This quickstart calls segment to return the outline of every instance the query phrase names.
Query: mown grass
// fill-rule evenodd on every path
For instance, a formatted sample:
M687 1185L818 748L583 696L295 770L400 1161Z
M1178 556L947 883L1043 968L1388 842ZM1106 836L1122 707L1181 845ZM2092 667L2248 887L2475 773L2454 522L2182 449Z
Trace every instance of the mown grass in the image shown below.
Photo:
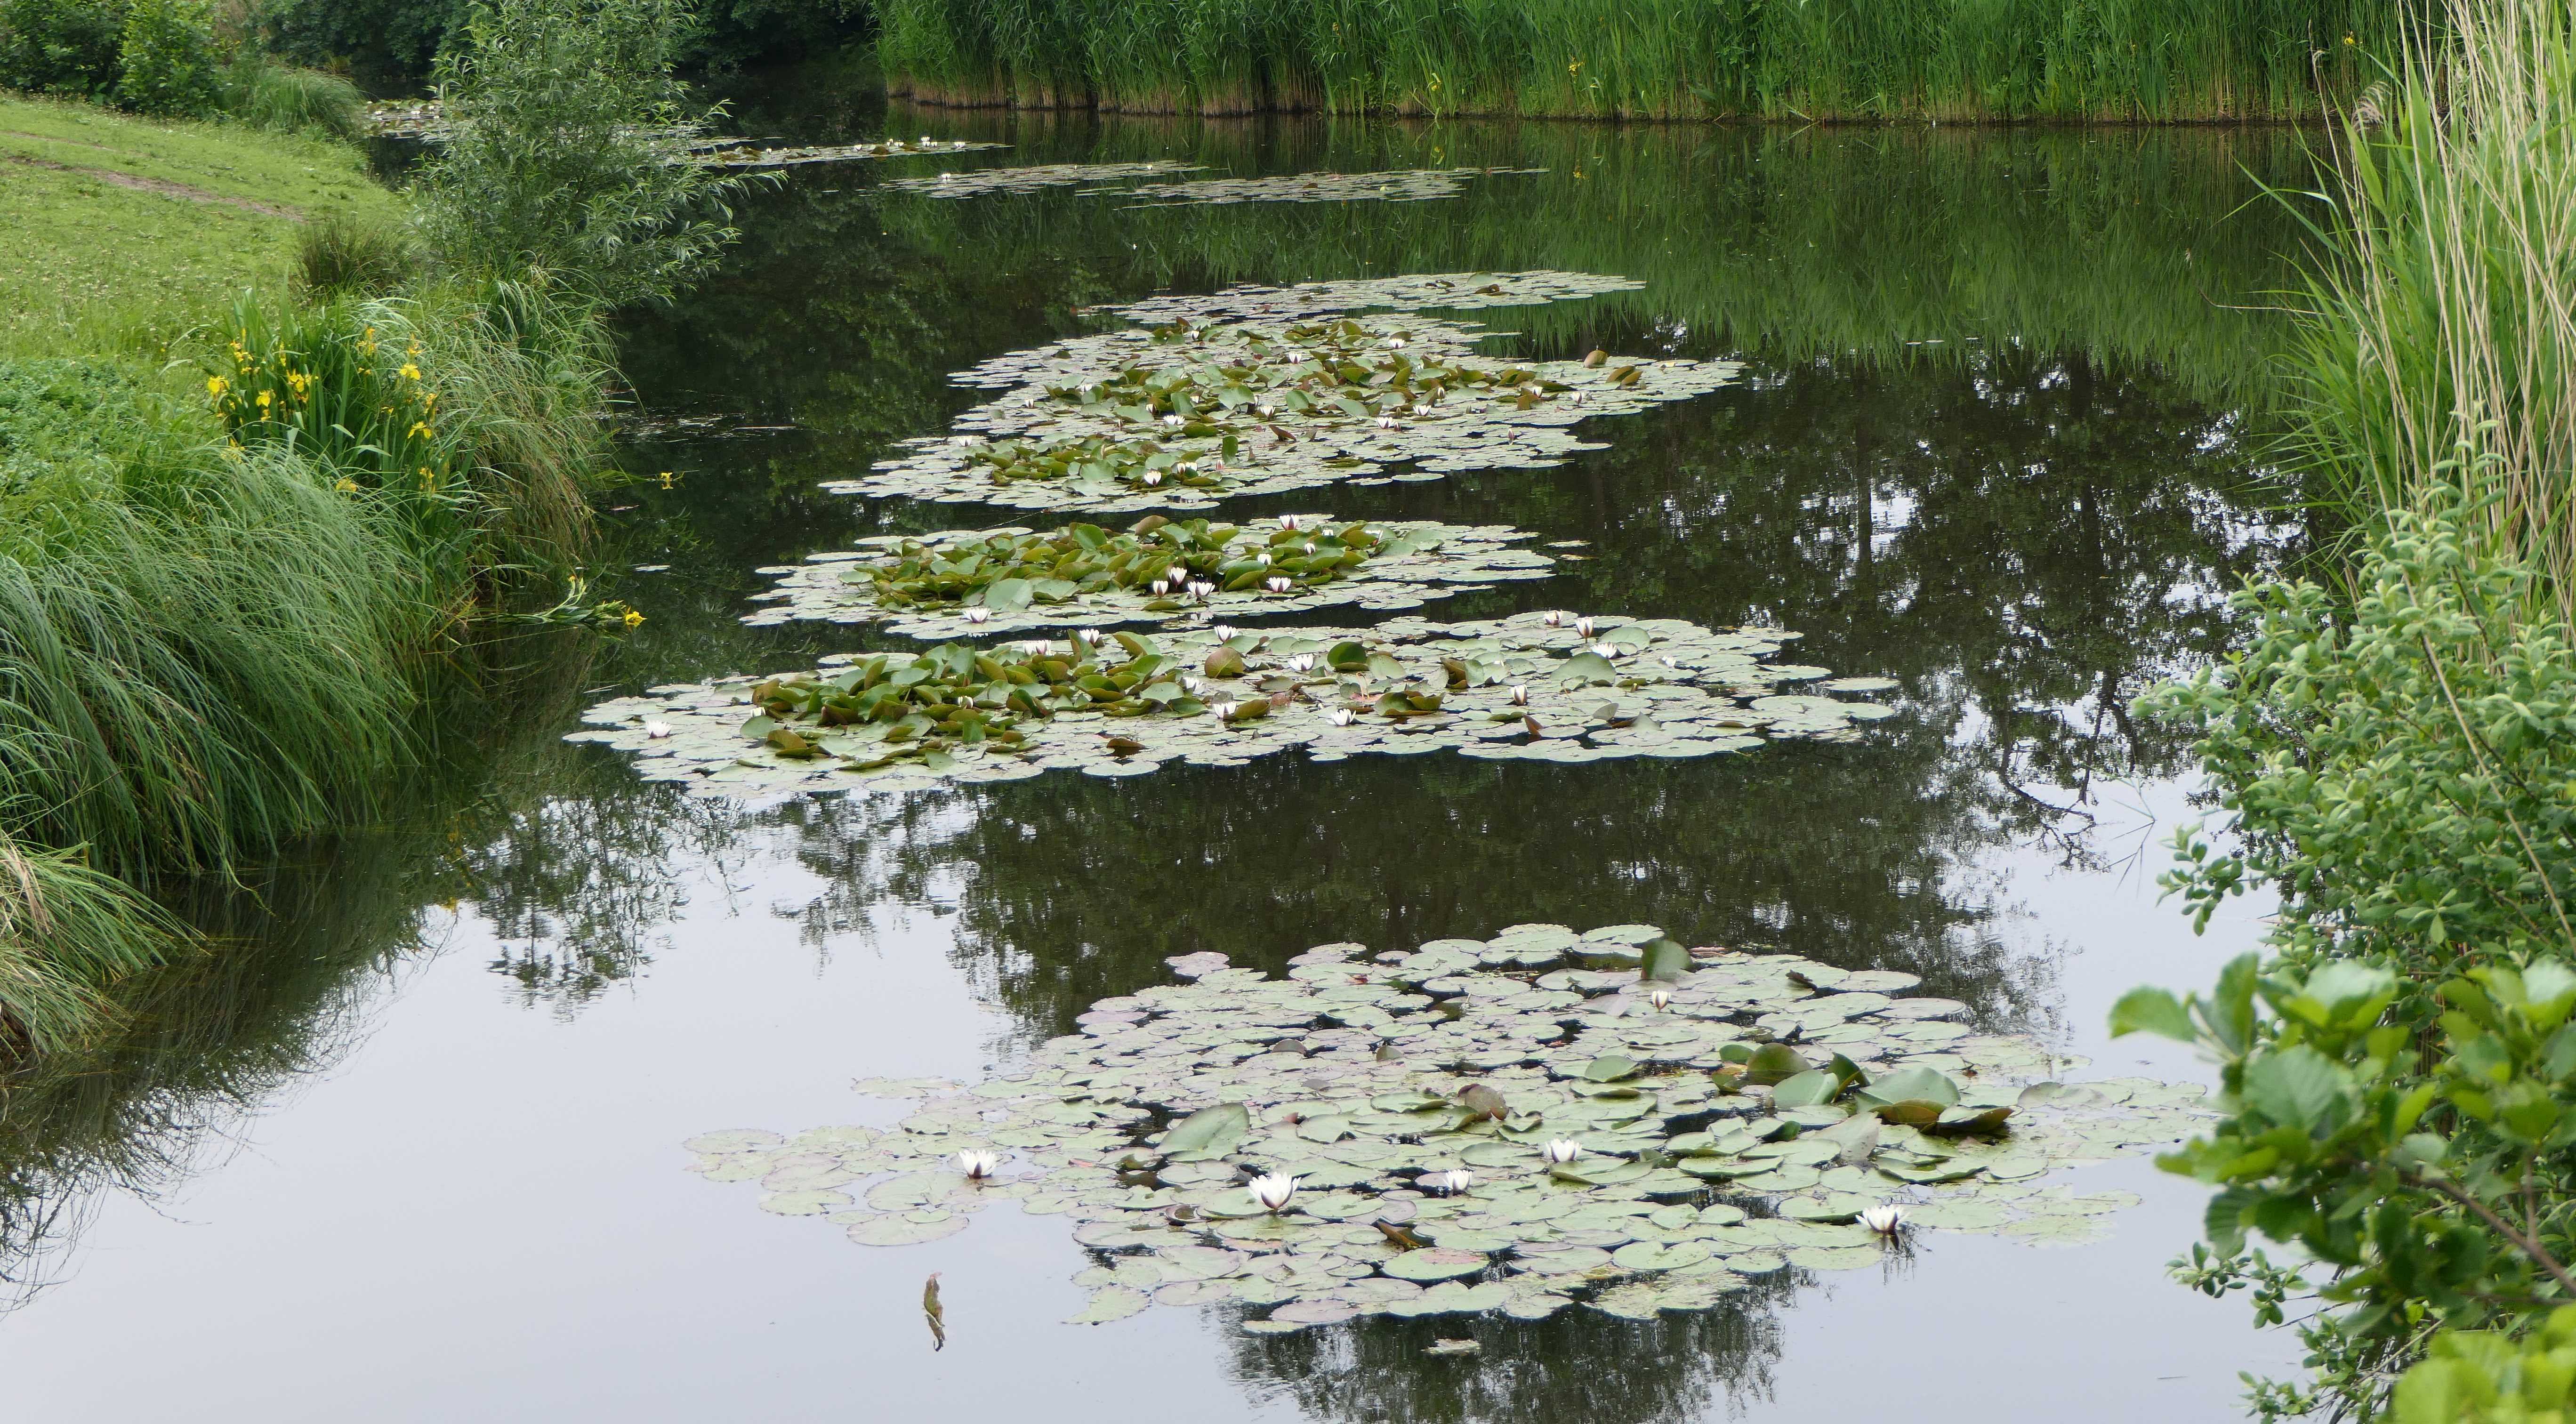
M880 0L879 53L895 92L938 102L1219 114L1271 109L1669 119L1721 117L2168 120L2283 118L2319 113L2323 96L2371 73L2365 57L2392 44L2403 10L2368 0L1813 0L1791 5L1744 0Z
M0 245L0 357L163 344L192 325L214 319L243 287L274 287L291 272L303 221L336 214L365 223L391 224L399 213L396 196L370 179L356 150L311 139L289 138L213 123L156 121L76 103L0 96L0 211L6 214L10 237Z

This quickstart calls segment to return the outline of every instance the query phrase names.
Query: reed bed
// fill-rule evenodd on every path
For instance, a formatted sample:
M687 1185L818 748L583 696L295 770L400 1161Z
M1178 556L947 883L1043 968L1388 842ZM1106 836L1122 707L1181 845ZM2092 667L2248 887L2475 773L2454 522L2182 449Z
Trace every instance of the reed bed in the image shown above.
M2291 367L2299 404L2299 451L2371 530L2386 510L2418 511L2435 491L2461 496L2492 552L2535 573L2533 614L2567 622L2576 612L2576 7L2567 0L2452 0L2449 21L2462 42L2450 49L2409 48L2397 86L2373 95L2349 117L2335 219L2322 232L2328 261L2307 291L2308 322Z
M1788 6L1749 0L879 0L879 54L894 94L952 105L1214 114L1272 111L1666 119L2231 121L2309 117L2377 72L2372 58L2400 46L2403 8L2364 0L1820 0Z

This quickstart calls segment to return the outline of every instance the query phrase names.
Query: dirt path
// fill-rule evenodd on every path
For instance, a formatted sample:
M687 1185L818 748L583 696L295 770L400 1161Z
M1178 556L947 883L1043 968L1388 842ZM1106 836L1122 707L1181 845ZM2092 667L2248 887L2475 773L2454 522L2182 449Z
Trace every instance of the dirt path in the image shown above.
M121 187L199 202L222 204L249 211L301 221L304 215L300 210L291 207L229 196L173 181L139 176L114 170L58 163L21 154L3 154L0 158L16 164L84 175ZM71 142L75 141L45 139L49 142Z

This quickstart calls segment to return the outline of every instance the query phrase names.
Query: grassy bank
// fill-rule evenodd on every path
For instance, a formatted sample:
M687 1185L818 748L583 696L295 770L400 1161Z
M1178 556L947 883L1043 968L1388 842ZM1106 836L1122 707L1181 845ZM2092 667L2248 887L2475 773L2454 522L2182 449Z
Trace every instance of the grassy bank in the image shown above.
M285 286L307 224L334 218L381 225L396 218L398 199L368 176L359 154L350 147L221 124L123 115L92 105L0 94L0 204L8 214L12 240L0 247L0 357L163 345L191 326L215 320L245 286L274 290Z
M1789 6L1734 0L1222 0L879 0L879 52L893 92L931 103L1217 114L1278 110L1651 119L1723 118L2179 121L2299 118L2375 73L2364 57L2393 43L2399 8L2360 0L2165 1L2108 7L2061 0L1820 0Z

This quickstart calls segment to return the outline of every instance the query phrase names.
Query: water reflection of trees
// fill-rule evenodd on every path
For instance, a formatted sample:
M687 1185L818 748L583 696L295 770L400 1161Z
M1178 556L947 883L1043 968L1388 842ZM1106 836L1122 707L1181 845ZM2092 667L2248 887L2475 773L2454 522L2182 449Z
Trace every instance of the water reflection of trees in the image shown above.
M1633 1321L1579 1308L1534 1323L1498 1318L1373 1319L1365 1325L1276 1336L1236 1336L1232 1348L1235 1374L1261 1396L1282 1393L1295 1402L1300 1417L1391 1424L1658 1424L1711 1417L1719 1407L1767 1397L1780 1351L1779 1313L1795 1301L1800 1284L1791 1273L1756 1285L1707 1311ZM1483 1347L1478 1354L1445 1358L1422 1354L1437 1339L1472 1337Z

